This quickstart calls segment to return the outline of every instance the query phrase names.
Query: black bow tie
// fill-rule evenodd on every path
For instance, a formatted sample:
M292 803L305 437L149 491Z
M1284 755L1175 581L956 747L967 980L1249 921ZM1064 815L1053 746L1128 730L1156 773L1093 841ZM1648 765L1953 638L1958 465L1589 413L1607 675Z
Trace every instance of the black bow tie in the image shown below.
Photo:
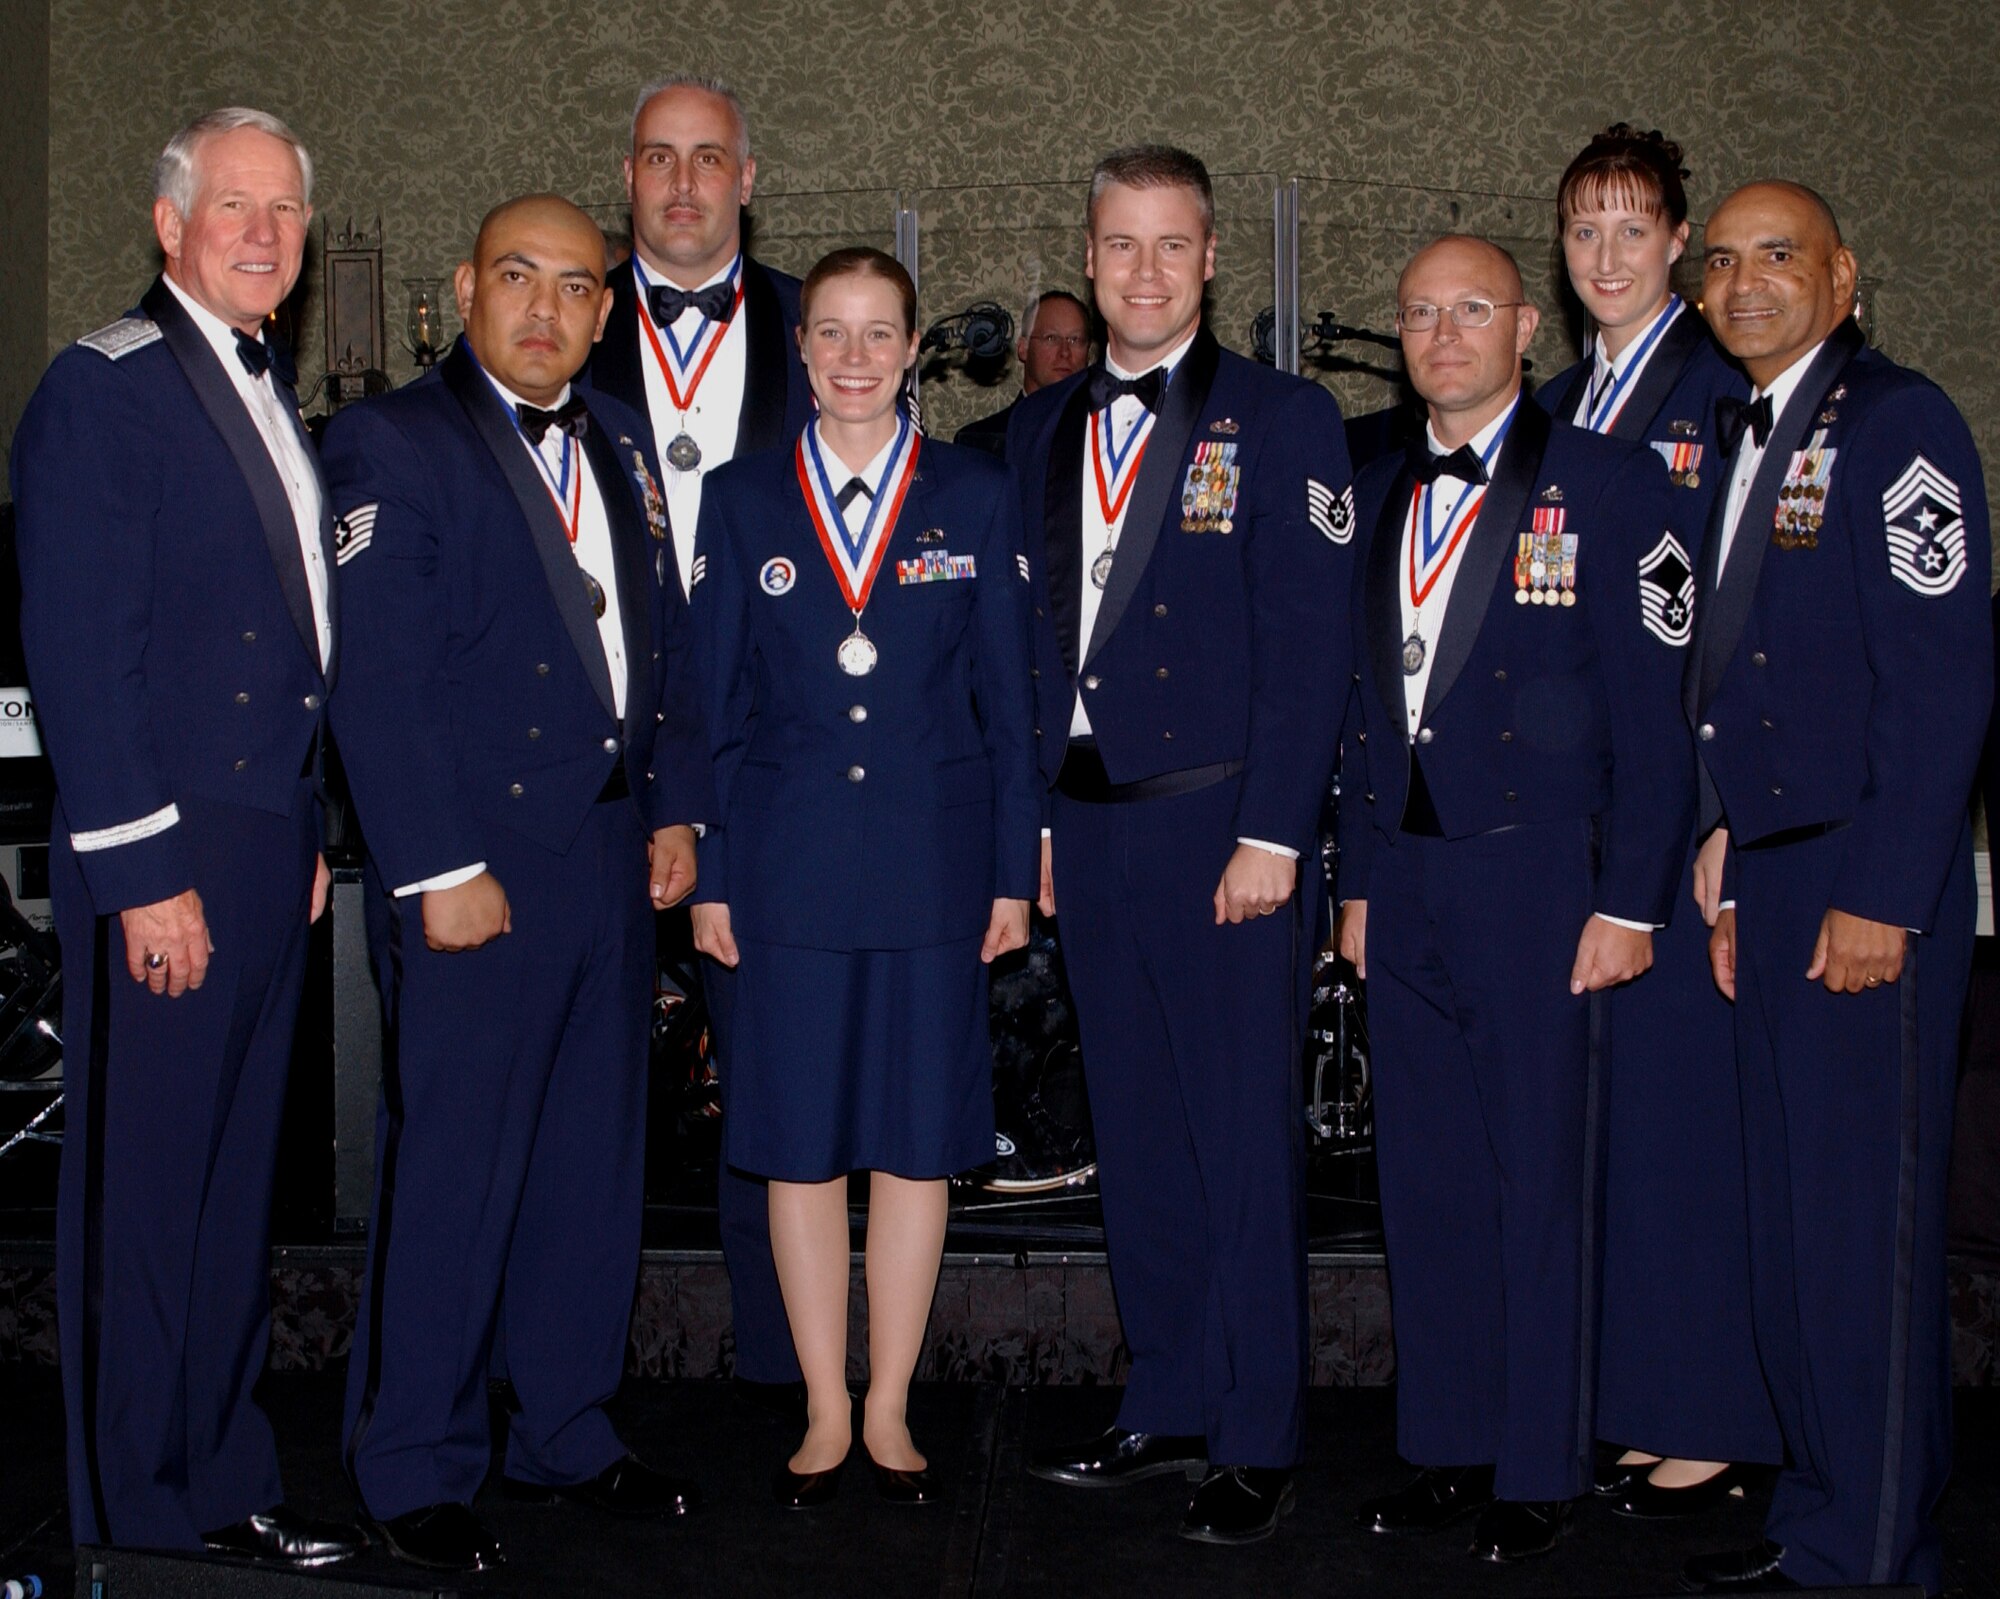
M588 413L581 396L573 393L568 401L554 410L544 410L526 403L517 403L515 407L521 430L531 443L540 446L549 428L553 427L573 438L581 438L587 429Z
M263 376L268 370L285 386L292 387L297 383L295 365L290 351L273 329L264 340L245 334L239 329L232 329L236 344L236 352L246 371L254 378Z
M1432 455L1422 441L1412 445L1410 453L1410 469L1419 482L1430 486L1438 477L1448 475L1472 485L1485 485L1488 481L1488 474L1477 452L1467 443L1444 455Z
M1762 448L1768 441L1775 421L1771 396L1766 393L1753 402L1724 397L1717 400L1715 409L1720 446L1724 457L1734 457L1747 428L1756 446Z
M865 497L872 503L872 490L864 480L857 476L850 479L837 493L838 508L845 513L856 497Z
M1167 373L1165 367L1156 367L1136 378L1126 379L1115 376L1101 365L1091 369L1088 381L1089 401L1092 411L1103 410L1120 398L1128 395L1137 399L1147 410L1157 412L1167 381Z
M649 309L654 323L663 329L671 326L692 305L709 321L728 321L734 306L736 289L733 281L727 280L694 291L687 291L671 285L651 285L648 290Z

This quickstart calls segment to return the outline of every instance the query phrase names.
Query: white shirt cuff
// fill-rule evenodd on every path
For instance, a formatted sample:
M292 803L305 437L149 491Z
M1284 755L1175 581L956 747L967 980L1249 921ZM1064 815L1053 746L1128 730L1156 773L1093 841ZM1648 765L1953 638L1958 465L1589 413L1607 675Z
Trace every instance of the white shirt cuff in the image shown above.
M1718 910L1735 910L1737 903L1734 899L1719 901Z
M1299 858L1299 852L1294 849L1262 840L1239 836L1237 843L1250 846L1296 862Z
M392 897L400 899L428 891L439 891L459 886L472 880L486 870L486 863L482 861L465 867L431 877L393 890Z
M1612 916L1607 913L1598 912L1593 914L1598 918L1614 925L1632 930L1651 932L1659 929L1661 924L1655 924Z
M1040 837L1046 840L1052 838L1052 829L1048 827L1043 827L1040 831Z

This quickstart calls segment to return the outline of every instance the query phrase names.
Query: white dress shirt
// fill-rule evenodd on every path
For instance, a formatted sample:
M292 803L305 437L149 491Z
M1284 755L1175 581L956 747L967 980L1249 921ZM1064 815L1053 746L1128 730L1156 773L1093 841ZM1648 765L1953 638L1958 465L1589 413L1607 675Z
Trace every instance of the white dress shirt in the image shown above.
M1097 494L1095 471L1090 461L1086 459L1082 476L1082 542L1079 580L1081 597L1078 625L1079 666L1090 651L1092 636L1105 591L1092 580L1092 568L1104 551L1119 539L1131 501L1129 495L1113 519L1107 523ZM1114 455L1118 455L1149 412L1137 396L1123 395L1114 401L1101 425L1107 427ZM1156 365L1164 371L1169 382L1191 346L1196 332L1192 332ZM1094 737L1080 688L1073 709L1070 737ZM1115 377L1128 381L1143 375L1123 369L1106 354L1106 369Z
M1726 503L1717 563L1718 582L1729 558L1750 488L1764 459L1766 446L1758 443L1746 429L1734 464ZM1823 340L1778 375L1768 387L1753 391L1753 401L1767 394L1771 397L1774 430L1810 364L1823 346ZM1807 403L1817 403L1815 395Z
M556 485L561 480L564 446L568 444L579 493L579 518L573 550L579 569L597 580L605 596L605 612L596 622L611 682L615 714L622 724L627 696L627 665L615 556L605 504L581 440L572 441L560 430L551 426L538 447L517 431L521 446L538 461L537 474L554 500ZM394 889L392 897L401 898L428 891L444 890L472 880L487 868L482 861ZM521 398L487 374L488 379L511 416ZM569 400L572 390L567 384L547 409L558 409ZM558 515L567 530L568 505Z
M675 553L684 597L689 594L704 475L734 457L747 377L746 317L741 309L728 323L719 346L702 376L689 409L683 413L675 403L651 341L655 338L672 359L665 331L649 325L648 287L668 281L648 271L636 253L632 259L639 323L634 332L664 485ZM679 471L666 459L669 442L685 430L701 449L701 462L691 470ZM687 351L704 323L700 311L690 305L670 328L681 351ZM743 264L740 254L734 263L695 288L721 283ZM686 386L676 372L675 382L686 395Z
M215 352L264 443L283 486L292 511L306 578L322 670L330 663L333 644L328 605L329 578L321 541L323 504L318 475L307 452L309 447L294 407L279 393L277 383L267 374L251 375L238 353L237 330L191 298L170 276L163 280L189 314Z
M1415 633L1424 643L1423 661L1417 673L1405 677L1406 737L1413 744L1421 727L1425 697L1460 559L1473 534L1469 528L1451 551L1420 606L1414 602L1409 578L1420 535L1420 496L1414 495L1405 522L1396 578L1403 640ZM1472 496L1485 491L1451 474L1440 474L1429 490L1432 529L1449 531L1472 502ZM1512 405L1479 430L1467 443L1487 466L1489 481L1498 464L1499 453L1493 451L1494 443L1523 402L1518 392ZM1433 455L1448 454L1431 425L1427 424L1426 441ZM1475 596L1472 603L1484 606L1488 596Z
M1685 302L1671 294L1664 309L1615 357L1607 354L1603 333L1599 331L1592 343L1593 364L1590 378L1580 388L1572 419L1575 425L1598 433L1608 433L1660 348L1667 330L1686 309Z

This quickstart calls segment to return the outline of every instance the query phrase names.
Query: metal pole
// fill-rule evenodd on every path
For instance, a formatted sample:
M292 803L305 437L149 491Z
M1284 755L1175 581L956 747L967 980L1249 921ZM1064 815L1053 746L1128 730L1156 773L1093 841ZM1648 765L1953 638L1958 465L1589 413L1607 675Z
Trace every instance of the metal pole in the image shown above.
M919 212L915 206L905 205L901 191L896 194L894 255L907 272L921 297L919 230ZM914 424L921 430L922 418L917 369L912 367L909 377L910 408Z
M1296 374L1300 369L1300 307L1299 268L1300 185L1296 177L1275 187L1273 199L1273 284L1275 365L1281 371Z

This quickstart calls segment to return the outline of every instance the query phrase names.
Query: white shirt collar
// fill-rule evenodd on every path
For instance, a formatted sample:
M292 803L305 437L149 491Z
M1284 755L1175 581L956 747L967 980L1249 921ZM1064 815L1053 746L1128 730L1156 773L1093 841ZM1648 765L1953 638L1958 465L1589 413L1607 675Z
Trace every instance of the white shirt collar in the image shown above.
M239 330L198 302L170 276L163 274L162 279L189 314L228 369L241 369L241 360L237 353L237 337Z
M817 418L812 424L822 459L829 468L828 474L836 494L851 477L859 476L872 493L879 489L900 433L900 426L860 473L851 472L826 439L820 422ZM847 475L836 476L836 470Z
M636 282L642 297L648 287L655 283L671 286L671 280L647 267L635 248L632 258ZM695 291L725 282L740 269L743 257L740 249L725 267L695 286Z
M1768 387L1754 390L1753 399L1769 395L1772 401L1773 422L1779 417L1804 376L1806 370L1823 347L1823 339L1779 374Z
M1483 459L1495 438L1518 409L1522 396L1518 389L1511 404L1475 434L1469 443L1474 452ZM1426 430L1427 443L1434 456L1448 453L1437 437L1434 426L1427 421Z
M1657 348L1657 339L1649 346L1648 338L1658 326L1663 338L1665 328L1687 308L1678 295L1670 294L1666 306L1615 356L1607 356L1602 330L1595 336L1592 347L1595 366L1599 370L1608 366L1614 378L1622 376L1638 357L1640 351Z
M1200 324L1198 319L1195 326L1180 343L1171 350L1162 360L1150 364L1145 370L1149 371L1157 367L1165 370L1169 383L1178 365L1190 348L1200 330ZM1105 360L1106 368L1113 376L1127 380L1142 376L1143 372L1129 371L1112 359L1107 350Z
M522 405L533 405L510 390L482 365L481 369L494 389L510 409ZM572 392L572 386L566 382L557 397L546 407L535 407L539 409L556 410L567 402Z

